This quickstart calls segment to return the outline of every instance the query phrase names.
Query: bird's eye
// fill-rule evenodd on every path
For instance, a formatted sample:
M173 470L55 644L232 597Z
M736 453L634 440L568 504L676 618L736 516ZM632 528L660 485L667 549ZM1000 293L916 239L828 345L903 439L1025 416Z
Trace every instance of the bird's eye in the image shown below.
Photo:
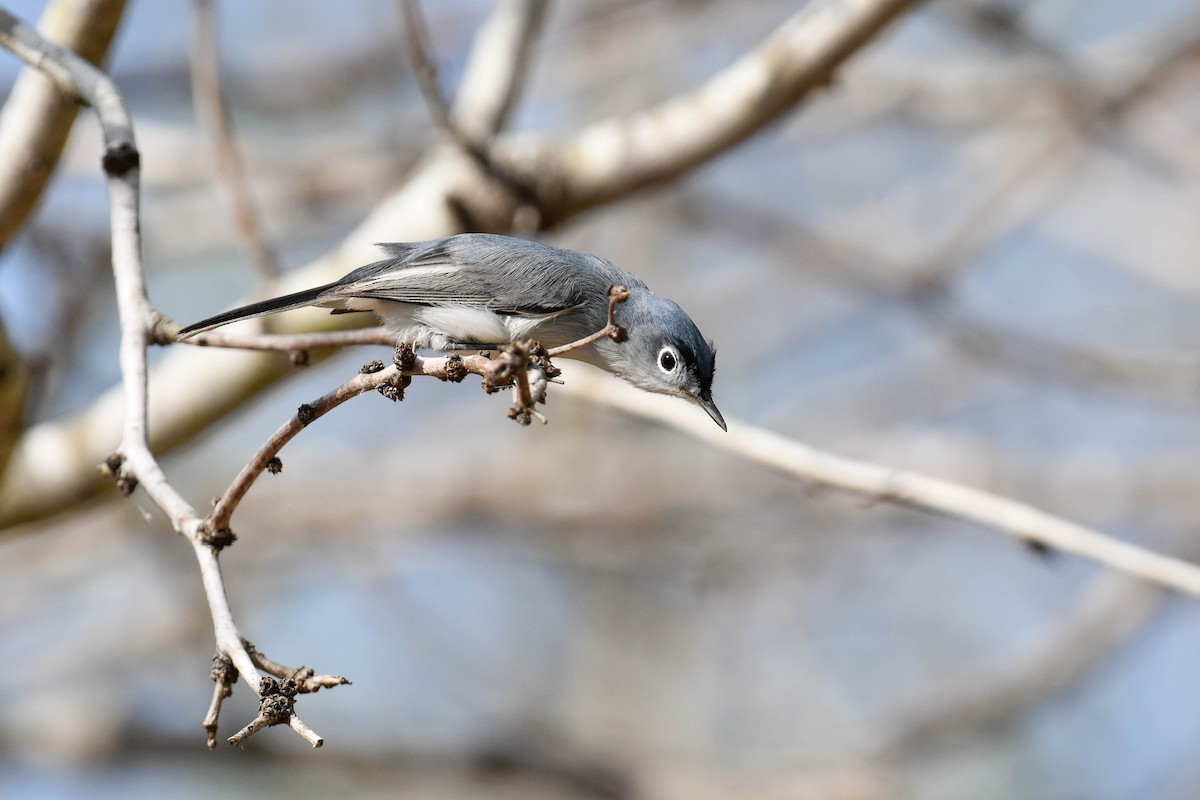
M664 372L669 373L674 371L677 365L677 358L672 349L668 347L664 347L660 352L658 359L659 366Z

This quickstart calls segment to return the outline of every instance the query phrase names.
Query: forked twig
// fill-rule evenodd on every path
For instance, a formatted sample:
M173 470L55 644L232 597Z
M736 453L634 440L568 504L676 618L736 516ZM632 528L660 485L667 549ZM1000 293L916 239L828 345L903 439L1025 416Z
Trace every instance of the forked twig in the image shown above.
M314 669L304 666L292 668L275 661L260 652L251 644L247 642L246 646L255 665L268 674L285 681L289 680L294 682L297 688L297 693L314 693L323 688L331 688L342 685L351 685L351 681L345 677L334 675L317 674Z

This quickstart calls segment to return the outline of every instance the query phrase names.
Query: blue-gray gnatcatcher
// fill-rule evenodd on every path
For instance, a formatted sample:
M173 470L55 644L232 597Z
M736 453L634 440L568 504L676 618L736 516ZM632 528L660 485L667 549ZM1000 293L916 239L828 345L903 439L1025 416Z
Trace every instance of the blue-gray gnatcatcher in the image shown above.
M332 308L334 312L373 311L399 342L441 350L494 348L510 341L532 338L551 348L575 341L604 328L608 321L608 286L624 285L631 296L616 308L615 321L629 336L622 344L606 337L566 355L596 364L644 390L682 397L700 405L721 428L727 427L710 393L716 361L713 348L678 304L654 294L639 278L596 256L505 236L485 234L462 234L432 241L378 245L389 258L360 267L334 283L240 307L187 326L178 333L181 338L231 322L310 305Z

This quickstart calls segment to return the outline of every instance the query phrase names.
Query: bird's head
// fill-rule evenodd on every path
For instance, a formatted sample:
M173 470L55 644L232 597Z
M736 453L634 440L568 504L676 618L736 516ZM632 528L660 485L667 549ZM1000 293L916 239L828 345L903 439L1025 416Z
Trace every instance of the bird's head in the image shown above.
M643 289L618 307L615 320L625 331L628 337L627 341L605 349L609 367L614 373L643 390L681 397L699 405L723 430L727 426L712 398L712 385L715 368L715 352L712 344L704 338L692 320L678 305Z

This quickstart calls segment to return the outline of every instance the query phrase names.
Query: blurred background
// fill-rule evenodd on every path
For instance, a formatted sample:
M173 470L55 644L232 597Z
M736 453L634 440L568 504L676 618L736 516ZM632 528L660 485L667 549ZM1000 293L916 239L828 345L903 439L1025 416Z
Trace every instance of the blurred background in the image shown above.
M1074 558L1036 553L993 531L806 487L673 432L551 393L548 426L520 429L505 418L504 397L418 379L401 406L365 396L322 419L283 451L284 473L262 479L238 512L239 543L221 559L241 630L274 659L351 677L355 685L304 698L299 712L327 741L319 752L285 730L208 752L200 723L210 698L211 621L190 550L144 497L98 503L8 533L0 545L0 797L115 797L687 798L1184 799L1200 794L1200 609ZM924 4L849 62L831 87L777 125L675 183L585 215L545 239L610 258L686 308L719 347L715 397L726 414L841 454L920 471L1000 493L1163 552L1197 558L1200 346L1200 1L980 0ZM438 139L412 78L392 1L218 3L224 82L254 194L284 266L296 266L336 244ZM228 306L256 288L192 110L188 69L190 3L141 1L130 6L109 66L132 107L143 155L145 253L155 305L185 323ZM561 131L650 104L696 85L769 35L798 5L774 0L577 0L552 7L515 128ZM37 372L31 421L75 413L117 380L117 329L107 257L107 207L94 120L83 114L38 216L0 258L0 315ZM289 414L381 354L361 349L301 371L165 462L169 474L200 509ZM453 88L488 1L425 2L444 83ZM248 690L239 683L221 718L225 737L254 715ZM43 4L22 0L6 7L32 21ZM0 59L0 80L11 86L17 64Z

